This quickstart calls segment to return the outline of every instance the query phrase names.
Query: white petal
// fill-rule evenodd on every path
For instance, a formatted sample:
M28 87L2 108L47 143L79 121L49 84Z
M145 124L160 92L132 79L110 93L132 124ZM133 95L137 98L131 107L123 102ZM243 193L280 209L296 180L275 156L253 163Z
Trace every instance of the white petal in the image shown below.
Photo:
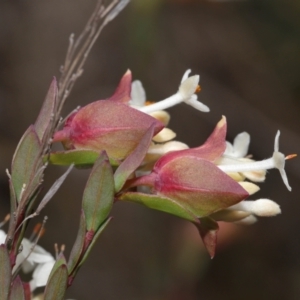
M169 141L175 138L176 137L176 133L170 129L168 128L163 128L158 134L153 137L153 141L158 142L156 143L161 143Z
M285 157L282 153L278 152L274 152L273 154L273 158L275 166L279 171L281 175L282 179L284 183L290 192L292 189L290 185L289 185L287 176L284 168L285 166Z
M0 230L0 245L5 243L6 235L6 233L2 230Z
M189 99L195 92L197 88L199 81L200 78L199 75L196 75L192 76L183 81L179 87L179 92L183 99Z
M279 141L280 131L278 130L275 137L274 146L274 152L278 152L279 150Z
M150 115L161 122L166 126L167 126L170 120L170 114L165 111L161 110L159 111L157 111L150 113Z
M260 189L260 187L250 182L244 181L243 182L239 182L239 183L249 194L250 195L251 195L259 191Z
M177 141L172 141L165 143L163 146L165 153L173 151L177 151L187 149L189 148L188 145L185 144L181 142Z
M22 267L22 271L26 274L32 271L33 271L33 270L35 266L36 265L32 262L30 262L26 260L24 261L23 259Z
M242 201L239 203L228 208L228 209L237 210L241 210L249 212L258 216L265 217L267 217L274 216L281 213L281 210L278 204L271 200L267 199L258 199L260 200L252 201Z
M266 178L266 170L258 170L256 171L242 172L241 174L245 176L248 179L255 182L264 182Z
M31 261L35 263L45 263L53 260L54 259L50 253L45 254L35 253L34 252L29 256L28 261Z
M229 176L234 180L238 182L241 182L245 180L245 175L244 177L243 173L235 172L227 172L229 173L225 173Z
M177 141L171 141L164 144L160 144L152 145L149 147L148 154L152 154L163 155L167 153L167 152L188 149L189 147L185 144L181 142Z
M235 137L233 144L234 152L234 156L237 157L244 157L246 156L248 152L248 148L250 143L250 135L246 132L242 132Z
M208 112L209 108L202 103L197 101L197 96L193 94L195 94L199 82L200 76L196 75L189 77L188 76L191 70L187 70L184 75L180 85L177 93L165 99L160 101L153 104L142 107L138 107L139 110L148 114L159 110L163 110L169 108L178 104L182 102L186 102L186 103L203 112Z
M136 80L132 82L131 91L131 99L129 103L131 106L136 107L143 107L145 104L146 98L146 94L142 84L141 81L137 80Z
M205 105L199 101L197 99L197 95L192 95L191 97L185 100L185 104L186 103L190 105L196 109L203 112L208 112L210 111L209 107Z
M233 156L233 151L234 153L233 146L230 142L226 141L226 148L224 152L224 155L227 156Z
M187 79L188 78L190 73L191 73L191 69L188 69L184 74L182 78L181 83Z
M34 271L32 275L33 278L31 282L30 281L30 286L32 286L35 288L43 286L45 286L47 282L48 278L55 263L54 259L53 261L38 265L36 269Z
M172 141L162 144L153 144L149 147L148 151L144 160L144 165L145 166L140 169L144 171L148 171L152 170L153 164L156 161L162 156L167 153L171 151L175 151L187 149L189 148L186 144L176 141Z

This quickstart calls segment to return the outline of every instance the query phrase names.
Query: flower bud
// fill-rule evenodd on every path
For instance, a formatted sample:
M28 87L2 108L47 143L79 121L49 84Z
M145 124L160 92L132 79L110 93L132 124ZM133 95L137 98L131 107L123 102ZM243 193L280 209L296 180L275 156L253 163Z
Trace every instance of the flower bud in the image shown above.
M91 103L77 111L68 118L63 129L55 133L53 140L54 142L61 141L66 149L75 149L100 151L105 150L110 158L121 160L128 156L136 147L147 130L153 123L155 124L154 135L163 129L164 125L154 118L131 107L127 104L130 99L131 83L131 72L127 71L121 80L119 85L112 97L106 100L101 100Z
M247 197L248 193L236 182L212 163L204 159L184 155L185 154L183 149L181 156L171 160L161 168L154 167L154 171L156 175L154 186L154 190L158 194L184 203L196 216L201 217L209 215L212 213L228 207L235 203L239 202Z

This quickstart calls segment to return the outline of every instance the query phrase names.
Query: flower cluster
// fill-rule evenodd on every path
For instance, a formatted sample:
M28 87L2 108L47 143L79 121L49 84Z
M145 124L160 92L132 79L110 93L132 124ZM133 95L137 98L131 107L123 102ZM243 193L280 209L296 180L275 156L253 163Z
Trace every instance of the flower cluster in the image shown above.
M223 116L209 137L201 146L193 148L175 139L177 134L168 127L170 116L165 110L174 105L185 103L202 112L209 112L209 108L198 100L197 94L201 89L199 85L199 75L190 76L190 69L185 72L176 92L166 99L152 103L148 101L141 81L132 81L132 73L128 70L124 75L114 93L110 98L93 102L72 112L64 123L60 118L63 106L78 77L82 74L84 63L94 43L105 25L113 19L127 4L129 0L116 0L107 5L99 1L88 23L76 41L72 34L60 80L53 79L37 120L24 133L13 156L11 171L7 170L10 190L11 217L7 234L0 230L0 299L31 299L36 288L46 285L44 292L38 299L64 299L66 289L71 286L78 272L99 237L111 220L110 212L115 202L128 201L171 214L189 221L195 225L211 258L215 255L219 221L250 224L256 221L257 217L274 216L280 213L279 205L269 199L248 200L260 189L256 183L265 181L267 169L277 168L287 188L291 190L285 171L285 161L294 155L284 156L279 150L279 130L276 136L273 155L268 159L256 162L248 153L250 135L244 132L238 135L232 144L226 141L227 123ZM79 226L76 239L67 259L62 252L56 254L56 258L33 242L24 238L29 221L41 213L74 166L80 168L92 168L83 192ZM46 168L48 164L69 166L68 170L56 180L43 198L39 198ZM23 282L18 273L21 268L25 272L32 272L32 279L29 283ZM52 143L62 142L63 150L52 151Z
M216 243L217 221L223 221L250 224L256 221L256 216L274 216L280 213L279 205L270 199L245 200L260 189L254 182L261 182L265 180L267 169L278 168L286 187L291 190L284 170L285 156L279 152L279 131L275 139L274 153L271 158L261 161L255 161L247 155L250 138L249 134L244 132L238 135L232 144L226 141L227 124L225 116L220 120L213 132L203 145L195 148L189 148L186 144L173 140L177 135L167 127L171 116L164 110L174 105L184 102L203 112L208 112L209 108L197 100L196 92L200 90L198 75L189 76L191 70L187 70L184 75L176 93L164 100L154 103L147 102L145 91L140 81L131 82L131 71L126 72L112 97L106 100L99 100L80 109L68 118L63 129L54 134L54 142L62 141L66 151L82 150L105 151L110 158L117 162L118 169L115 174L115 199L136 202L187 219L196 225L211 256L214 256ZM124 173L121 185L117 182L122 172ZM132 187L138 187L138 191L132 191Z

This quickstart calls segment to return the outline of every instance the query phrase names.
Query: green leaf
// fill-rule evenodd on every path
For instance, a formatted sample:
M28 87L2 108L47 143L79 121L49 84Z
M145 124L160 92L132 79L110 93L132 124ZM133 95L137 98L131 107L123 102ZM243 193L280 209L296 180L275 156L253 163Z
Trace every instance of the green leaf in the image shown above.
M20 199L20 194L24 183L25 184L27 193L29 193L33 191L39 183L41 177L35 175L37 170L41 164L40 158L41 152L41 147L39 139L36 133L33 125L31 125L24 134L20 141L18 146L13 157L12 166L11 178L17 200L19 203Z
M11 291L10 290L9 300L25 300L25 294L23 285L22 281L18 275L14 280L12 284Z
M53 267L49 276L50 280L52 276L53 276L57 269L63 265L66 265L67 263L65 258L63 254L60 254L55 263Z
M4 300L8 299L9 291L10 291L11 277L11 269L10 260L7 248L3 243L1 246L0 244L0 300Z
M69 150L67 151L62 151L52 152L49 157L49 160L48 160L48 156L45 156L45 161L49 161L49 164L50 163L56 165L69 165L73 164L77 167L92 167L95 162L99 156L99 152L91 150ZM110 164L113 166L118 166L119 164L116 160L110 159Z
M102 152L98 159L95 163L88 180L84 191L82 207L86 218L87 231L91 231L95 232L108 216L113 204L114 196L114 188L113 171L109 163L106 153Z
M69 273L69 280L68 282L69 286L71 285L77 273L84 262L85 262L91 251L96 242L103 231L109 223L111 221L112 217L110 217L102 224L101 225L93 237L93 238L87 249L85 251L73 270L72 269L72 274L70 271Z
M69 274L71 274L78 263L80 258L82 254L83 249L85 240L86 228L86 222L85 218L84 213L85 212L81 211L79 229L77 235L76 240L71 251L67 266L68 266L68 270Z
M45 289L44 300L63 300L67 287L68 274L67 267L67 266L63 264L56 268L57 269L53 272L52 276L50 276Z
M47 131L51 125L52 120L53 122L53 117L55 112L56 102L58 91L56 78L55 77L52 81L44 102L35 124L34 124L36 132L38 136L41 141L43 140Z
M119 200L132 202L142 204L152 209L162 211L193 222L198 222L197 217L180 203L173 199L168 198L156 195L146 194L135 192L128 192L123 194L117 199Z
M15 193L15 190L11 179L9 179L9 183L10 197L10 211L12 216L16 211L17 207L17 201ZM12 219L14 218L10 218L10 222L14 222L16 221Z
M153 123L148 129L143 137L140 141L136 148L134 150L121 164L116 171L114 175L115 185L115 191L118 192L121 190L126 181L133 172L139 167L143 160L149 148L153 135L155 127L155 123Z
M217 241L217 235L219 228L218 223L216 222L212 219L208 217L205 217L200 219L200 223L194 223L198 230L205 246L211 258L213 258L215 254L216 247Z
M84 254L82 260L81 258L80 262L78 266L78 269L86 260L92 249L99 237L106 227L110 222L112 218L113 217L109 217L108 219L103 222L95 234L92 241L86 250Z

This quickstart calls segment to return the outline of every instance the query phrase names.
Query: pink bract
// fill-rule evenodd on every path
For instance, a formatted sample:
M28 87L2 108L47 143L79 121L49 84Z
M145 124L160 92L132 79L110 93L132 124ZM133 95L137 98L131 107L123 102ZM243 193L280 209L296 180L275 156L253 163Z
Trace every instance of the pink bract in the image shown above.
M154 118L131 107L126 103L130 100L131 84L131 74L128 70L121 80L118 87L112 97L106 100L99 100L89 104L70 116L66 122L65 127L54 135L54 142L61 141L66 149L79 149L100 151L105 150L110 158L121 160L128 156L137 146L149 127L154 123L154 135L163 129L164 125Z

